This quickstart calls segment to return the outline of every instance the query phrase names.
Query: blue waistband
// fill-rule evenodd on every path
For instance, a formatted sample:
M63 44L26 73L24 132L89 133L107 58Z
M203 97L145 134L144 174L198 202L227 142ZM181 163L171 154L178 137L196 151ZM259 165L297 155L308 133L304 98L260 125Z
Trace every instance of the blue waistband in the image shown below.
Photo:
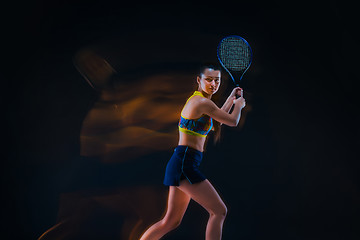
M202 156L203 152L200 151L185 145L178 145L174 150L174 151L181 152L186 151L188 152L192 152L197 154L201 154Z

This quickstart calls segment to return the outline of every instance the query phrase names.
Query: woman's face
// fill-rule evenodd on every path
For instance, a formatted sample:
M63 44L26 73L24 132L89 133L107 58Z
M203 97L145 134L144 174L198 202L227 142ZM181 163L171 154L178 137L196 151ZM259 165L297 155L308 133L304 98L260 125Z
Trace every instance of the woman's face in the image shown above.
M220 70L215 70L210 68L206 68L202 75L197 77L197 81L201 90L205 92L210 95L212 95L216 93L217 92L220 85L220 82L221 74Z

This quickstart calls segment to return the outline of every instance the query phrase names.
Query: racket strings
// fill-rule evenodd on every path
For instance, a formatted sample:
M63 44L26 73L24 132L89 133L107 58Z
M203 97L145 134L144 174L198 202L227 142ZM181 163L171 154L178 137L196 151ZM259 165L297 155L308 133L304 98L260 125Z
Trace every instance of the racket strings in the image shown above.
M226 68L232 71L244 71L249 66L251 59L251 50L249 46L241 39L237 38L233 38L229 38L223 39L219 46L219 56L222 62Z

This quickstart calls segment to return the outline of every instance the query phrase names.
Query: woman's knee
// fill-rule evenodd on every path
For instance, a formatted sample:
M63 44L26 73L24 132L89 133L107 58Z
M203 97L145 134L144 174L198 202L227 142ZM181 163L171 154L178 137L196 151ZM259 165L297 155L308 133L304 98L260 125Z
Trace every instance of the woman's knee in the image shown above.
M225 218L227 214L228 210L225 204L223 203L220 204L214 208L209 211L210 215L214 215L218 216L223 217Z
M165 218L161 220L161 225L162 223L163 227L169 230L172 230L178 227L180 224L182 220L183 219L175 219Z

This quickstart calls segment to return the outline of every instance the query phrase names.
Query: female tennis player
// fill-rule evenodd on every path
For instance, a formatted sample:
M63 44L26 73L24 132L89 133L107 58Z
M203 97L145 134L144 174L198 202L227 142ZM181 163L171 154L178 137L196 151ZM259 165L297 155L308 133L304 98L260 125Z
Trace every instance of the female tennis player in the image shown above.
M212 185L200 171L198 168L202 159L203 150L206 138L209 132L213 127L213 119L221 124L225 124L229 126L236 126L239 122L241 114L241 110L245 107L245 100L242 96L242 89L238 87L233 90L222 107L220 109L211 99L212 95L216 93L220 85L221 72L219 67L215 65L206 65L201 70L199 76L197 76L198 90L194 92L186 102L182 110L179 123L179 140L178 145L175 149L173 154L167 165L165 173L164 185L169 186L169 191L166 215L159 221L146 230L146 231L139 240L158 240L167 233L176 228L181 222L190 200L193 199L209 212L209 218L206 229L206 240L217 240L221 239L223 222L227 213L227 208L217 192ZM234 104L233 112L229 112Z

